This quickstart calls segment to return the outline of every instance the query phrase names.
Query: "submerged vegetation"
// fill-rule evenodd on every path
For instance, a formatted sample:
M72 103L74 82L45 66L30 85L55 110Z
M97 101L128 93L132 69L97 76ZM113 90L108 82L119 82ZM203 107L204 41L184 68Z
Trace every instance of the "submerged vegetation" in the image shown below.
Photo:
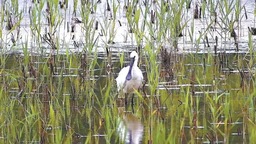
M255 18L256 10L254 1L230 0L103 0L1 0L0 21L0 86L0 143L251 143L256 140L256 128L255 97L256 93L255 72ZM134 93L135 99L127 105L118 95L115 79L118 71L128 63L129 51L136 50L140 56L139 65L143 72L144 77L143 88Z

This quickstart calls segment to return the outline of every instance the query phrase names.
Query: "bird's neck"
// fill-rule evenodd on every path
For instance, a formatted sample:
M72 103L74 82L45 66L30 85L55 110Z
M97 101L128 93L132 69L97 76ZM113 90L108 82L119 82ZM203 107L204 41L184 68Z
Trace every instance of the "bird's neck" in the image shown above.
M137 67L138 63L138 58L135 58L134 62L133 67Z

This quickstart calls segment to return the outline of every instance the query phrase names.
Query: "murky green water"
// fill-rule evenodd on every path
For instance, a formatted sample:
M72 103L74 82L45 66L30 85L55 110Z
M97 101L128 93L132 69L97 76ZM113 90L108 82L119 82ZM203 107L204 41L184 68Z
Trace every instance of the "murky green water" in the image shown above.
M0 82L0 143L136 143L252 143L256 140L255 91L255 37L253 31L255 27L255 2L251 0L210 0L206 1L184 0L163 0L159 1L149 0L138 1L112 0L105 1L97 0L84 1L74 0L13 0L9 1L0 0L0 26ZM144 76L143 88L133 94L127 95L129 103L125 104L124 96L117 92L115 80L121 68L129 63L128 51L137 50L140 56L139 66ZM196 14L202 16L196 18Z
M5 64L1 60L1 130L1 143L15 142L22 143L38 143L43 142L48 143L59 142L86 143L119 143L124 140L129 141L133 140L147 143L156 142L160 139L170 142L187 143L193 141L197 143L207 143L213 141L220 143L226 141L239 143L249 141L250 133L249 129L254 113L254 95L255 91L254 72L249 66L251 57L240 54L219 54L215 56L203 54L180 55L174 54L167 58L172 60L167 67L163 57L159 54L159 63L161 72L158 87L154 95L151 94L144 65L140 63L145 79L145 85L135 97L133 104L125 105L123 99L119 99L114 79L121 68L116 54L112 54L113 58L109 58L103 53L97 57L94 70L88 67L94 60L89 56L85 59L84 55L80 54L65 56L64 55L23 57L18 55L6 55ZM146 57L142 57L140 61L144 61ZM125 54L127 60L128 53Z

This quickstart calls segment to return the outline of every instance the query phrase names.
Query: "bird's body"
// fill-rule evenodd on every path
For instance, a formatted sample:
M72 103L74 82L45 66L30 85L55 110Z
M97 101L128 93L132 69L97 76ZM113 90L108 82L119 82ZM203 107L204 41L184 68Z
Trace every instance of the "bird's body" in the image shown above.
M136 90L142 86L143 76L142 72L138 67L137 65L138 61L138 55L134 50L130 55L131 61L130 65L123 68L121 70L119 73L117 78L116 79L118 90L118 91L122 91L124 93L131 93L135 91L133 90Z

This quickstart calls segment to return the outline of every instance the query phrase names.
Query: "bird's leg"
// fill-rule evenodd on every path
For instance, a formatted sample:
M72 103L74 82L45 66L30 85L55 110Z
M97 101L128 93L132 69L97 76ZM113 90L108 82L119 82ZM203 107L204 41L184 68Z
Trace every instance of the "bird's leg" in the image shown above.
M128 103L129 101L129 94L127 92L125 95L124 101L125 99L125 110L127 111L129 107Z
M131 105L132 111L133 115L134 113L134 105Z
M125 96L124 100L125 98L125 105L129 104L128 103L127 98L127 94L123 95Z
M135 105L134 104L134 94L133 92L131 102L131 106Z
M132 113L134 113L134 92L132 95L131 103Z

